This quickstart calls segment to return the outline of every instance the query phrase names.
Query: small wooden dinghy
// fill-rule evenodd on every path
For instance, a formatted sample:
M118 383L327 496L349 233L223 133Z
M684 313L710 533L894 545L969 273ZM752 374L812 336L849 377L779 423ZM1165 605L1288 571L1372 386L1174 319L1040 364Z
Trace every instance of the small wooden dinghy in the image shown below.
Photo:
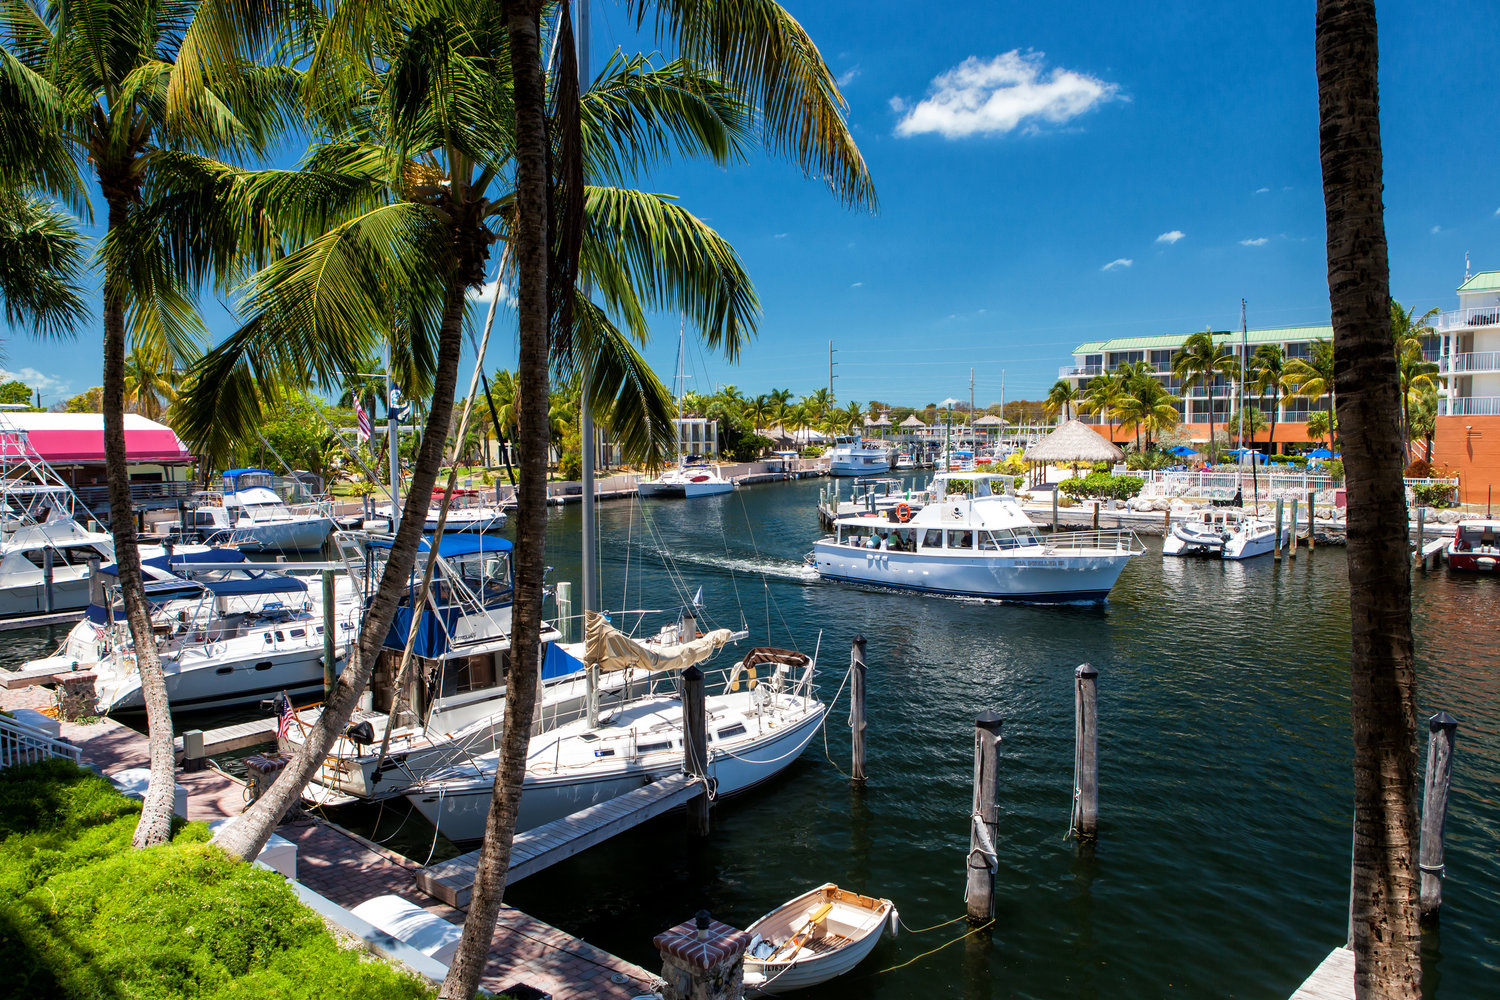
M744 962L744 984L747 992L764 995L777 994L822 983L852 969L870 953L888 925L894 935L898 917L893 903L887 899L876 899L841 889L829 882L786 903L757 920L746 929L752 938Z

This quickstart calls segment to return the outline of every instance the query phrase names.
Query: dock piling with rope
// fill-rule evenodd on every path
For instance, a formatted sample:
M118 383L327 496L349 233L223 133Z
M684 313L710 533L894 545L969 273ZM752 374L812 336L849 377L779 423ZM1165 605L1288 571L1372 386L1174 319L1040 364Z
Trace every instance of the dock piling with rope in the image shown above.
M865 657L866 641L863 635L859 635L852 641L851 656L851 700L850 723L852 738L852 781L857 785L863 785L866 780L865 766L866 690L866 666Z
M1429 719L1429 740L1421 821L1419 855L1420 883L1420 915L1423 920L1436 920L1442 904L1442 884L1445 876L1444 847L1445 827L1451 780L1452 761L1458 723L1448 712L1438 712Z
M1082 840L1093 840L1097 835L1098 818L1097 693L1098 670L1087 663L1076 667L1074 677L1075 705L1075 781L1072 831Z
M967 918L972 926L992 922L995 913L994 887L997 864L998 806L998 750L1002 720L996 713L987 709L975 718L975 747L974 780L971 820L971 841L968 855L966 896Z
M692 778L705 782L709 780L707 773L708 768L706 694L703 672L697 666L690 666L682 671L682 693L685 772ZM687 809L689 831L695 836L704 837L710 833L710 795L700 795L689 801Z

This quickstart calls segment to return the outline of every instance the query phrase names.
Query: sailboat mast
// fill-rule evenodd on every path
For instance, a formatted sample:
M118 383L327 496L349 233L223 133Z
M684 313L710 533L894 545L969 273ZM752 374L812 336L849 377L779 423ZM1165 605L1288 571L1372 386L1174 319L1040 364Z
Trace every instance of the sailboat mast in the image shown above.
M589 388L589 372L585 370L580 390L581 493L582 497L581 570L582 607L585 621L589 612L597 610L599 606L596 526L595 453L596 439ZM577 26L575 37L578 71L578 87L581 95L589 85L590 0L576 0ZM585 278L583 293L589 297L591 290ZM592 722L595 716L592 710L590 716ZM595 701L590 698L591 709Z
M677 364L678 398L678 416L676 428L676 447L679 465L683 464L684 449L683 444L683 423L684 413L683 406L685 391L685 373L684 369L685 359L684 349L685 339L685 316L680 320L679 343L679 355Z

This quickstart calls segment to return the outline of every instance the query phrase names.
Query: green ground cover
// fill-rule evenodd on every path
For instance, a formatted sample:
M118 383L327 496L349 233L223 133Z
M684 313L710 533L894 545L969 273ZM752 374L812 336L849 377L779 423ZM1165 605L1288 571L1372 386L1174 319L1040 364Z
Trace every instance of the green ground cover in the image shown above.
M141 805L119 794L107 781L66 761L54 760L0 770L0 968L4 969L5 995L70 1000L228 1000L232 998L414 1000L435 995L423 982L363 952L341 948L316 915L300 904L279 874L236 861L206 843L210 835L204 823L180 824L171 844L139 852L129 847Z

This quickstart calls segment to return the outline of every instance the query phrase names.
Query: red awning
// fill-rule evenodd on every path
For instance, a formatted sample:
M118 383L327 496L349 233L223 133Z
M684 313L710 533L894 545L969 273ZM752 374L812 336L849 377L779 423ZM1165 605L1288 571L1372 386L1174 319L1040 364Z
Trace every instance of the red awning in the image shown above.
M103 465L105 460L102 418L97 429L32 427L26 429L24 437L31 451L53 465ZM192 461L192 456L170 428L144 421L150 426L127 426L135 421L127 420L126 437L127 461L133 464L148 463L184 463ZM0 435L0 452L4 452L6 458L19 459L25 457L18 436Z

